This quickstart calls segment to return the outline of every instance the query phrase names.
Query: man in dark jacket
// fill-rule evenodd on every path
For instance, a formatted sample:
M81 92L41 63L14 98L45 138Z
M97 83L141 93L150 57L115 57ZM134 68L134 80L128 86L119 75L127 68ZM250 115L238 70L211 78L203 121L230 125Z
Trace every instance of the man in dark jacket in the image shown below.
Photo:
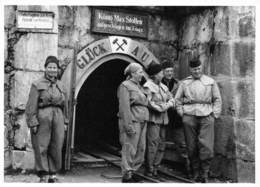
M167 127L168 129L167 134L166 136L168 140L172 140L176 145L177 151L179 155L185 162L185 166L188 177L190 177L190 164L187 153L185 140L183 127L182 120L181 116L178 115L176 109L171 107L168 111L169 123ZM179 86L179 82L178 80L174 78L174 65L170 62L166 60L162 64L164 76L162 80L162 83L166 85L171 93L172 93L173 98L174 97Z

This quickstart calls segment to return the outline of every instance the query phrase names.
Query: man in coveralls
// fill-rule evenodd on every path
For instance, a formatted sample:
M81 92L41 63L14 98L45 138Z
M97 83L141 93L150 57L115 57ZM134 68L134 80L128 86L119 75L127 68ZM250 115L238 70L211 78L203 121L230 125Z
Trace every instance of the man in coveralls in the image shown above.
M64 138L64 133L65 127L64 125L68 123L67 114L67 103L65 90L61 84L57 79L58 75L58 70L59 66L58 59L54 56L49 56L46 60L44 65L45 69L45 75L37 81L33 82L31 88L26 108L27 122L28 126L31 130L32 145L34 150L35 158L35 167L37 174L40 178L40 182L49 182L53 183L58 181L56 174L61 168L62 164L62 149Z
M119 119L119 128L120 142L122 146L122 150L121 152L122 158L121 167L123 176L122 178L122 182L138 182L139 179L133 175L133 172L138 170L142 165L144 161L145 150L146 144L146 134L147 124L149 113L147 106L148 104L148 100L145 92L140 84L143 76L143 69L141 65L137 63L130 63L126 68L124 73L127 77L126 80L121 83L118 89L119 109L118 115Z
M200 181L204 183L208 181L208 177L210 166L211 161L213 157L214 139L214 120L220 116L222 103L221 98L220 92L216 81L202 73L202 65L199 59L194 59L189 62L191 76L189 76L183 80L182 80L175 96L176 102L177 111L182 118L184 126L184 129L189 158L190 159L193 171L193 179L198 182Z
M185 140L183 127L181 115L180 117L177 113L176 108L169 108L167 112L168 112L169 123L167 127L166 140L171 140L176 144L176 148L178 153L185 162L185 167L188 177L190 177L190 163L188 157ZM173 97L174 97L176 93L179 86L179 82L178 80L174 78L174 67L172 63L167 60L164 60L162 65L163 71L164 76L162 80L162 83L167 86Z

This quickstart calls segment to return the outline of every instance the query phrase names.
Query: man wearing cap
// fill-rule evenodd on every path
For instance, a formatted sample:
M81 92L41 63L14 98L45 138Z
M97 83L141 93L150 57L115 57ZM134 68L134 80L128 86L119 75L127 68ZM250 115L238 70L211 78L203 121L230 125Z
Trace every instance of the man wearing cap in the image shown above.
M128 77L120 85L117 93L119 101L119 110L118 114L119 122L119 130L120 142L122 146L121 154L122 158L121 167L123 176L122 178L122 182L137 182L137 178L133 174L133 172L138 170L144 162L145 149L146 145L146 134L147 124L149 113L147 106L148 102L147 96L140 84L143 76L143 69L141 65L137 63L131 63L125 68L124 74Z
M188 157L185 140L183 126L182 122L182 118L178 115L176 110L175 108L171 108L167 111L168 113L169 123L167 127L166 139L174 142L176 145L177 152L181 158L185 161L185 165L186 171L188 176L190 176L190 163ZM164 60L162 65L163 71L164 76L162 80L162 83L166 85L173 96L174 97L176 93L179 86L179 82L178 80L174 78L174 67L172 63L167 60Z
M175 96L176 101L176 105L177 111L182 118L184 126L185 137L188 150L189 158L191 162L193 173L193 179L198 182L208 182L208 176L210 167L211 159L213 158L214 138L214 120L220 116L222 103L221 98L220 92L216 81L202 73L202 65L199 59L194 59L189 62L190 71L191 75L181 81L180 85Z
M168 119L167 110L171 107L173 107L175 103L173 98L167 87L161 82L163 77L162 66L159 64L153 63L148 66L147 72L150 78L144 85L144 87L147 91L148 95L149 119L147 127L147 159L146 161L147 165L146 170L147 168L146 175L154 177L158 177L157 171L159 167L163 157L165 149L165 144L166 128L165 128L169 121Z

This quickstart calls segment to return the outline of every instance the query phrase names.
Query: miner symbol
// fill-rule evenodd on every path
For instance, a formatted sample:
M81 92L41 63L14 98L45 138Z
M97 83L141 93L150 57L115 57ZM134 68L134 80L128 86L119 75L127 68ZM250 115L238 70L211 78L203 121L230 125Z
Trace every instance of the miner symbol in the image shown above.
M113 42L113 44L117 44L118 46L119 47L115 50L118 51L120 48L123 52L124 50L122 46L127 44L127 42L124 38L122 41L124 42L121 44L118 43L118 38L116 38Z

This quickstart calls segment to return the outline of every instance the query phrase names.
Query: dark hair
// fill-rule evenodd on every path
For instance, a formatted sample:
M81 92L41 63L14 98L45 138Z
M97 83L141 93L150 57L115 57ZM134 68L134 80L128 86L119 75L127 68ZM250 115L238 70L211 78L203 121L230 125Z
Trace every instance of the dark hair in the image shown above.
M193 59L189 61L189 65L192 69L193 68L197 67L201 65L201 61L198 59Z
M162 67L161 64L155 63L151 63L148 67L146 71L147 73L150 77L155 75L161 71L162 71Z
M54 56L48 56L46 59L44 66L46 68L47 67L49 63L55 63L59 69L59 60Z

